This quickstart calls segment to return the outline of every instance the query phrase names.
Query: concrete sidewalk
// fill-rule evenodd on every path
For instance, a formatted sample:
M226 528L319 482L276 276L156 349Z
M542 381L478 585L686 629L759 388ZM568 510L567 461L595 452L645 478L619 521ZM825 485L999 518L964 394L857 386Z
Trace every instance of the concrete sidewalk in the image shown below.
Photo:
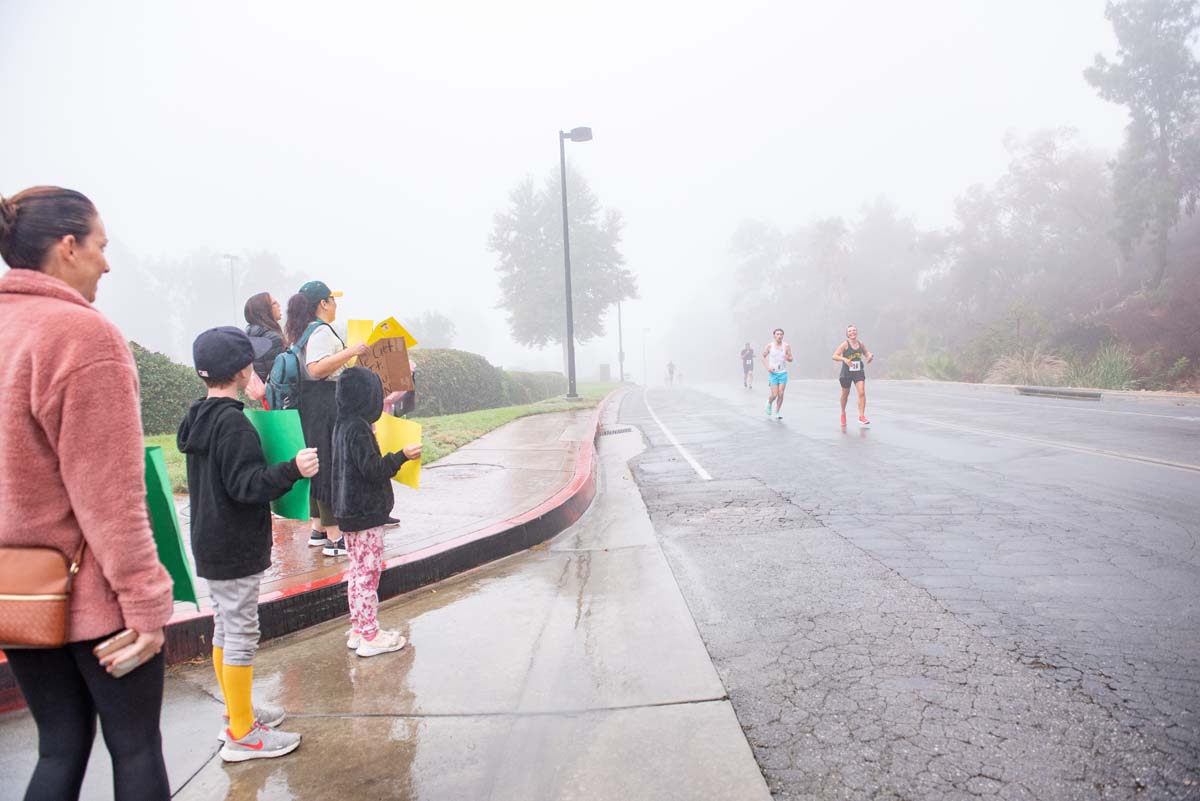
M579 522L549 543L383 604L380 623L407 633L412 643L399 653L361 660L344 646L345 620L337 620L267 643L256 662L256 699L283 705L292 715L283 728L304 734L302 747L289 757L231 765L219 761L214 733L222 710L208 663L171 668L163 724L172 785L179 799L469 799L637 801L641 799L769 799L767 789L659 545L626 462L643 448L640 434L631 430L601 440L595 502ZM0 724L0 742L29 744L0 749L0 781L19 785L33 765L32 722L12 718ZM87 781L88 798L106 798L107 766L95 763Z

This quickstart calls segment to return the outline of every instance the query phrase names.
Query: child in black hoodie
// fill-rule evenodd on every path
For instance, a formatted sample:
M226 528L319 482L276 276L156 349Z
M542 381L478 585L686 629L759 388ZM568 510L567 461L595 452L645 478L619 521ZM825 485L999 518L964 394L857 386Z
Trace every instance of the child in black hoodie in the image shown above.
M422 447L420 443L409 445L399 452L382 455L371 426L381 417L384 403L383 385L378 376L363 367L351 367L338 377L336 392L337 414L332 437L333 513L345 538L350 560L347 593L352 626L347 643L361 658L401 650L407 641L399 632L379 630L377 622L378 586L383 560L383 534L395 501L390 480L405 461L420 457Z
M259 640L258 597L263 572L270 565L272 541L269 502L284 495L299 478L313 476L319 467L315 448L302 449L292 461L267 466L258 432L245 416L237 394L246 388L253 373L253 361L271 346L270 340L250 337L237 328L224 327L207 330L194 340L193 353L196 372L208 387L207 397L193 403L178 430L177 445L186 456L189 487L191 544L198 575L208 580L214 616L213 665L226 705L226 724L218 737L225 742L219 753L225 762L282 756L298 747L301 735L274 729L285 718L282 710L252 707L253 660Z

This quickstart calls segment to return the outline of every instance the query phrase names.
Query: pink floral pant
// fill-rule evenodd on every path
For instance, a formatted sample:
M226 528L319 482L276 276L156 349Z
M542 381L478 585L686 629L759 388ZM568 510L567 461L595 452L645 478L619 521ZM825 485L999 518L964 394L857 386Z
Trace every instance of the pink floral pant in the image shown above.
M347 584L347 592L352 630L367 639L372 639L378 631L377 615L378 603L378 587L383 561L383 550L384 530L382 526L356 532L344 531L350 563L350 569Z

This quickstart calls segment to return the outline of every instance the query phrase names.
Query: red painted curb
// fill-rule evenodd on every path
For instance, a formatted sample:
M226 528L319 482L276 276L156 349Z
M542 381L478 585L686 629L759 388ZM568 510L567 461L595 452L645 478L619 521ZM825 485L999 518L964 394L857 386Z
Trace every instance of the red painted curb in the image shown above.
M578 520L590 505L595 493L595 443L603 413L614 396L622 390L618 389L610 393L595 407L590 422L592 436L584 441L577 455L573 476L567 485L541 504L508 519L426 548L386 560L383 569L384 575L396 575L408 566L445 559L449 561L454 553L470 550L470 546L510 534L518 537L511 545L525 546L508 552L514 553L555 536ZM167 664L176 664L207 652L207 632L211 630L211 610L176 613L167 626ZM260 615L266 608L278 608L309 593L339 588L344 583L346 574L342 572L317 580L262 594L259 599ZM0 714L24 707L24 703L5 657L0 652ZM417 583L401 591L406 592L481 565L507 554L489 556L482 550L480 561L446 565L449 573L431 572L427 581L417 579ZM271 635L265 625L263 641L288 632ZM381 598L392 597L400 593L383 594L381 578ZM312 620L308 625L324 621Z

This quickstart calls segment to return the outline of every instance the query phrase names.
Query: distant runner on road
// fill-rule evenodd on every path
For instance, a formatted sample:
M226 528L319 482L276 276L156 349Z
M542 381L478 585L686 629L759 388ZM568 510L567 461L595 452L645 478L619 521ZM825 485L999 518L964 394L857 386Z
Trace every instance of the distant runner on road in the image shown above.
M837 349L833 355L833 360L842 364L839 380L842 387L840 401L841 410L840 425L844 427L846 423L846 408L851 384L856 385L858 400L859 424L865 426L871 425L865 414L866 403L865 382L865 365L873 361L873 356L865 344L859 340L857 326L849 325L846 331L846 339Z
M742 362L743 382L744 388L749 390L753 388L753 383L754 351L748 341L740 353L740 357Z
M668 363L667 367L668 375L668 384L673 384L674 382L676 367L673 361Z
M769 397L767 407L767 417L772 418L772 404L775 405L775 418L781 420L782 416L781 409L788 379L788 368L787 363L793 361L793 355L789 344L783 341L784 330L780 328L776 328L773 333L773 339L767 344L762 353L762 359L769 376Z

